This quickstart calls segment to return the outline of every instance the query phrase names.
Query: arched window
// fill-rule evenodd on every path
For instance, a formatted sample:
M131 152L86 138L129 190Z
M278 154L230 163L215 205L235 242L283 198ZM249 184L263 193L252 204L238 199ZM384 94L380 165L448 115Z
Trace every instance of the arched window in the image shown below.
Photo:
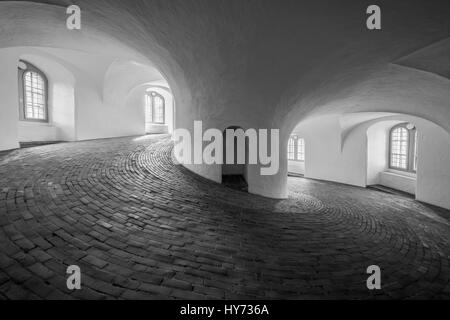
M20 119L26 121L49 122L48 111L48 82L44 73L28 62L23 61L19 61L19 72L18 70L20 102Z
M288 145L288 160L295 160L295 140L292 136L289 140Z
M147 93L145 97L146 115L146 123L162 124L166 123L165 122L165 101L162 95L152 91Z
M392 169L412 172L416 172L417 168L417 132L413 124L404 123L396 126L392 128L390 132L389 167Z
M305 143L304 139L300 138L296 135L292 135L289 140L288 145L288 160L295 161L305 161Z

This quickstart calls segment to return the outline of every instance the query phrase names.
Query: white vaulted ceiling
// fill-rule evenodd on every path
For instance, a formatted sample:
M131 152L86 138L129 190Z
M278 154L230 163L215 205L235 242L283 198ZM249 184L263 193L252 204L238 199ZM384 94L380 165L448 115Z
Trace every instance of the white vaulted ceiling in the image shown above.
M381 31L370 31L365 28L366 10L369 2L363 1L186 1L135 1L132 6L123 1L77 1L82 10L82 31L68 31L65 27L65 7L72 1L58 1L58 5L46 6L33 3L32 11L28 2L1 1L0 19L11 21L3 25L0 44L34 45L67 48L116 56L133 57L135 61L154 64L169 82L184 111L180 117L203 119L220 126L238 123L243 126L264 126L293 128L302 118L318 112L377 111L401 111L403 104L410 104L411 94L419 95L419 104L436 105L436 120L450 118L450 113L442 104L449 88L448 81L419 73L423 70L448 75L448 38L450 34L448 18L450 11L445 1L395 1L379 1L383 22ZM13 15L11 8L22 8ZM55 4L50 1L33 1L38 2ZM416 110L417 115L424 116L420 110ZM30 18L35 24L30 29ZM415 68L410 70L397 65Z

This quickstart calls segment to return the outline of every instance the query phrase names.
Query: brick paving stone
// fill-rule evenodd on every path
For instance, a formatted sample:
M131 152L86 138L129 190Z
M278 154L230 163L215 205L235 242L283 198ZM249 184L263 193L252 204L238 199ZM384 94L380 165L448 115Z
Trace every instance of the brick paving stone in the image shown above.
M96 267L101 268L102 268L107 265L107 262L98 258L94 256L89 255L85 257L82 260Z
M15 283L24 283L24 282L32 277L32 274L24 268L20 266L12 266L5 270L5 274L6 273L13 279Z
M180 280L174 279L167 279L162 282L162 285L172 288L180 289L182 290L191 291L192 289L192 285L188 282Z
M50 278L54 275L53 271L52 271L42 264L41 263L37 263L27 268L30 270L34 273L40 278L46 280Z
M148 136L137 139L132 137L52 145L13 151L0 156L0 299L312 299L397 299L450 298L450 212L417 202L407 197L333 183L288 177L289 197L284 200L267 199L228 188L195 175L171 160L172 144L169 138ZM382 291L369 292L365 286L367 266L377 263L382 269ZM74 264L80 266L82 273L82 290L71 292L66 287L67 267Z
M28 289L34 293L38 296L42 298L47 298L54 290L54 288L47 284L39 278L35 277L31 278L24 283L24 287Z

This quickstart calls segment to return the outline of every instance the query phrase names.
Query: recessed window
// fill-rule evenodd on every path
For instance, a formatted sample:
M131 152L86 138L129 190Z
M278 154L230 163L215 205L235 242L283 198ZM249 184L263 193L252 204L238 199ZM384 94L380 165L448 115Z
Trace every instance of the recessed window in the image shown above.
M146 118L146 123L162 124L166 123L165 122L165 101L163 97L159 94L155 92L148 92L145 96Z
M293 137L292 136L289 140L288 145L288 160L295 160L295 141Z
M295 161L301 161L301 162L305 161L305 140L295 135L292 135L289 140L288 145L288 160Z
M305 161L305 143L304 139L298 138L297 141L297 160L301 161Z
M47 96L48 90L47 85L48 81L44 73L31 64L24 61L19 61L19 69L18 73L19 77L20 107L20 116L21 120L29 121L48 122L48 113Z
M390 158L389 165L391 169L413 172L416 172L417 168L417 132L413 124L404 123L396 126L391 129L390 134Z

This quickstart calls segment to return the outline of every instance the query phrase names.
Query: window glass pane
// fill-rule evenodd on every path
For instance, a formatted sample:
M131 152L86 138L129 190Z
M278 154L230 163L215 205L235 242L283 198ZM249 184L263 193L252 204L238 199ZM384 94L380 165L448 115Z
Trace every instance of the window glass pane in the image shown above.
M294 138L290 138L288 144L288 160L295 160L295 142Z
M297 141L297 160L301 161L305 161L305 143L304 139L299 138Z
M24 90L25 118L35 120L47 120L46 111L45 81L39 73L32 71L27 71L24 75Z
M390 166L394 168L406 170L408 169L408 145L409 141L408 138L408 134L409 134L407 129L403 127L395 128L391 133L391 151L390 157L391 161Z
M154 99L154 110L155 114L154 118L154 122L159 123L164 123L164 100L159 96L155 96Z
M154 92L150 92L145 95L146 123L165 123L164 114L165 102L163 98Z

